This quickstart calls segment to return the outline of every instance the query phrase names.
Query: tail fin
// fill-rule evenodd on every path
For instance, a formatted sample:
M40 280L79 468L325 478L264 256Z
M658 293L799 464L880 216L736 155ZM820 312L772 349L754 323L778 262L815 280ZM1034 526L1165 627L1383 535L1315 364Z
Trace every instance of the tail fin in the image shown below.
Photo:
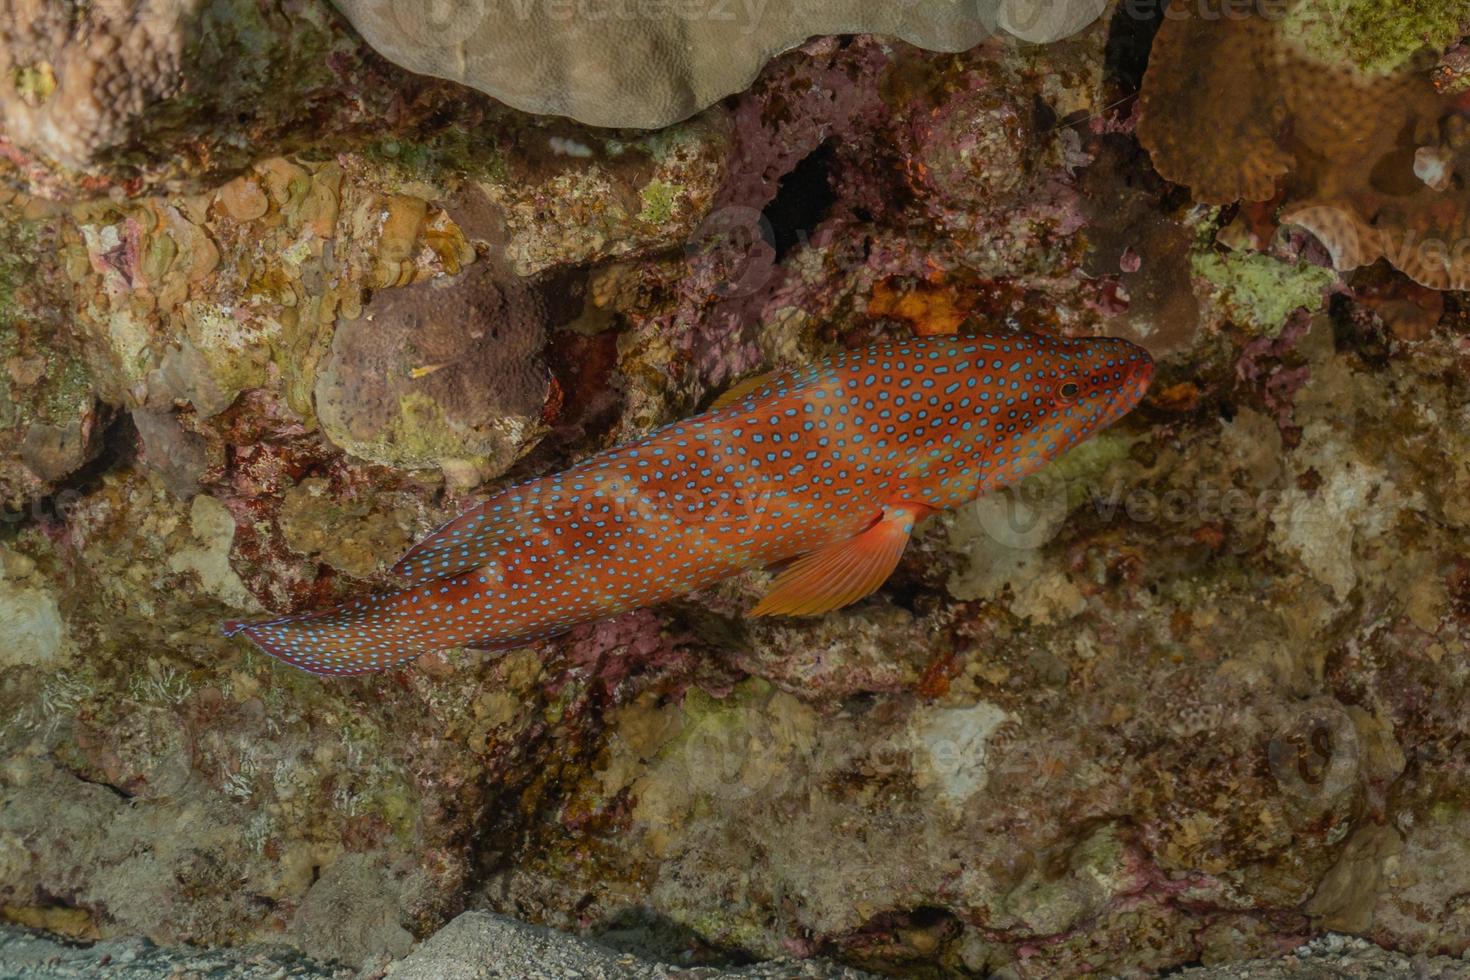
M385 655L380 651L353 642L349 635L325 636L304 636L301 630L292 628L313 620L325 623L332 618L332 612L292 616L265 622L229 621L221 625L225 637L242 635L263 652L284 663L313 674L325 676L351 676L388 670L423 654L423 649Z

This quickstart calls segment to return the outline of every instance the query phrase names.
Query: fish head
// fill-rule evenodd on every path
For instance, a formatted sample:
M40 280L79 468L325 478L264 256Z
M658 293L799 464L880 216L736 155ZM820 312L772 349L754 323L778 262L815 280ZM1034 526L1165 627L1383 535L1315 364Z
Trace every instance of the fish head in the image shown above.
M1084 439L1130 412L1147 393L1154 373L1154 361L1145 349L1120 338L1087 337L1066 339L1059 342L1051 360L1053 367L1050 390L1044 393L1044 409L1066 421L1065 429L1073 444Z
M988 428L988 455L994 462L981 485L984 490L1015 483L1128 413L1147 394L1155 364L1146 350L1119 338L1097 337L1074 338L1013 334L984 338L985 359L977 361L974 368L980 370L981 396L994 420Z

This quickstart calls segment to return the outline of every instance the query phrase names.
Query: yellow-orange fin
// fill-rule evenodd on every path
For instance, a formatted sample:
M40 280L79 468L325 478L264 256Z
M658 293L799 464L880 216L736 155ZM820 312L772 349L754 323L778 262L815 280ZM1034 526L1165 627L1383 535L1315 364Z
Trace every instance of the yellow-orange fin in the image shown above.
M866 596L882 585L897 565L909 539L914 525L929 509L921 505L901 504L885 508L877 520L864 532L801 557L792 563L778 576L769 592L751 611L752 616L779 615L816 615L846 606Z
M781 370L773 370L738 381L716 398L710 405L710 410L722 409L742 400L783 373Z

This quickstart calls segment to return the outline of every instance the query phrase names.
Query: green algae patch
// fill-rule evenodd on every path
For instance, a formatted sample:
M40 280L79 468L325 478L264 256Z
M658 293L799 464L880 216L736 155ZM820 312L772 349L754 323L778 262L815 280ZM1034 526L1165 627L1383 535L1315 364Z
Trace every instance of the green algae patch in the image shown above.
M451 126L417 140L399 137L387 138L370 143L362 150L364 159L374 165L373 170L383 181L384 189L396 192L410 193L428 188L448 188L463 179L485 181L502 184L511 179L506 157L499 145L500 133L483 134Z
M1068 489L1068 507L1077 507L1089 498L1089 489L1099 483L1104 475L1116 465L1127 459L1135 438L1123 432L1104 431L1072 448L1050 463L1046 471L1050 477L1064 481Z
M642 207L638 219L651 224L660 225L672 219L675 204L680 189L671 183L658 179L652 179L640 190L640 198L642 202Z
M55 424L67 423L80 418L90 406L92 395L91 379L86 369L80 361L74 358L66 358L62 363L60 371L50 373L41 405L47 420Z
M30 257L36 254L36 230L30 223L7 220L0 222L0 330L13 331L20 315L16 295L18 287L36 274L35 263ZM4 337L0 335L0 342L4 342Z
M16 92L24 103L33 107L41 106L56 90L56 77L52 67L47 61L16 68L13 73L13 85Z
M1467 8L1457 0L1401 0L1389 4L1375 0L1320 0L1296 4L1281 24L1283 33L1325 64L1349 62L1370 74L1388 74L1407 68L1416 54L1426 50L1440 51L1458 39Z
M1212 285L1210 299L1236 322L1268 336L1276 336L1289 316L1299 308L1314 312L1324 308L1327 290L1339 280L1336 272L1304 262L1287 263L1266 254L1254 253L1221 253L1208 251L1195 254L1192 259L1192 272Z

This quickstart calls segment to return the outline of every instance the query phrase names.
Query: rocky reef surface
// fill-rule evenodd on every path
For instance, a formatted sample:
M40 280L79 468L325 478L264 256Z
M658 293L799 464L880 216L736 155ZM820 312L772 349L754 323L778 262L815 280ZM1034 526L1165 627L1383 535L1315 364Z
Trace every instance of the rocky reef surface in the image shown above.
M880 36L818 37L770 62L750 89L663 130L608 130L532 115L388 65L321 0L197 0L109 21L110 5L0 3L0 912L0 921L77 940L293 948L319 961L379 971L469 908L493 911L685 966L813 957L876 974L1041 977L1128 974L1275 956L1332 931L1447 965L1470 949L1470 317L1461 284L1467 7L1299 0L1285 19L1199 4L1201 24L1125 2L1071 38L1040 46L997 36L964 53L928 53ZM447 652L388 675L327 680L290 670L219 634L222 619L308 609L391 584L385 571L408 545L488 489L548 471L696 410L739 377L877 338L973 326L1127 336L1160 361L1152 394L1134 414L1019 488L928 521L886 588L860 605L814 620L747 621L762 574L503 655ZM1345 111L1315 129L1303 122L1337 84Z
M0 966L8 975L61 980L106 976L115 980L151 980L164 975L176 980L228 977L243 980L441 980L448 977L487 980L763 980L876 980L877 975L815 959L783 959L727 968L681 966L643 958L567 934L488 913L466 911L418 946L412 954L382 970L355 971L314 961L283 948L248 946L200 950L188 947L158 947L145 939L105 940L83 945L13 927L0 926ZM1410 956L1382 949L1364 940L1329 934L1278 957L1187 969L1174 974L1195 980L1315 980L1324 976L1381 980L1458 980L1470 970L1461 960L1447 957Z

